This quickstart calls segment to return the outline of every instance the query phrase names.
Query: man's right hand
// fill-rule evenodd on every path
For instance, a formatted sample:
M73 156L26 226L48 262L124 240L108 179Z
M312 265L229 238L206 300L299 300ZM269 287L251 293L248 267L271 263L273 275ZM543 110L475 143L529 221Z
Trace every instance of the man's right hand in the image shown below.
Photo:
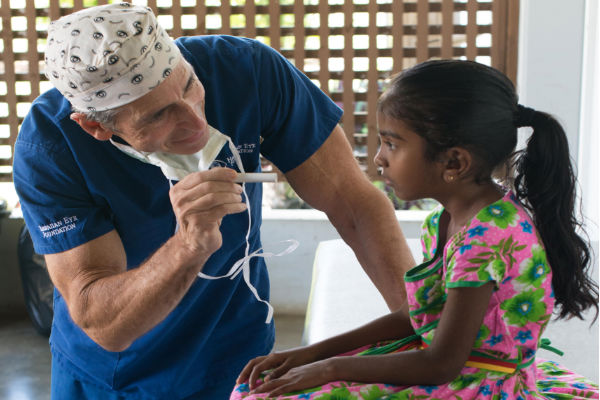
M175 237L181 241L181 245L188 251L191 257L201 254L210 255L222 246L222 238L219 228L222 219L225 215L243 212L247 207L246 203L242 202L242 187L234 181L236 174L234 170L226 168L215 168L210 170L190 174L172 187L170 191L170 198L179 227Z

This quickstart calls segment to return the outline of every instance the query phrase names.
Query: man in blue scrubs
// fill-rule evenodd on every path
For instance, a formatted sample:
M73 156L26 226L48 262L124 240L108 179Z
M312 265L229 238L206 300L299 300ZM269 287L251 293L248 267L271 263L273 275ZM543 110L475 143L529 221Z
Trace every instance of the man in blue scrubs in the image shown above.
M413 262L388 200L363 176L338 123L342 113L311 81L276 52L254 40L224 36L187 37L172 41L156 21L150 9L123 3L85 9L54 22L50 28L45 71L56 88L44 93L32 105L15 144L14 181L37 252L44 254L55 289L55 316L50 341L52 353L52 395L54 399L227 399L240 368L251 358L271 351L274 338L273 323L265 323L267 308L255 298L242 278L214 280L198 278L198 273L222 276L249 251L260 250L261 183L241 185L234 182L236 171L260 171L260 153L280 169L297 193L315 208L323 210L354 252L393 310L399 307L404 297L401 276ZM219 149L215 162L222 167L190 173L177 182L167 179L161 169L119 150L124 146L141 155L190 155L202 153L216 130L228 136L233 144ZM269 283L263 258L250 259L249 281L262 299L268 299Z

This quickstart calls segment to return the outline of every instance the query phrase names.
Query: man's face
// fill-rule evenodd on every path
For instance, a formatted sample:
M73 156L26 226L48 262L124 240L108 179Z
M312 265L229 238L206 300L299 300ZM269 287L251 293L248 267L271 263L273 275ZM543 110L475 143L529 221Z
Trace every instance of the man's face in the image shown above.
M150 152L166 152L180 154L192 154L197 152L205 146L208 140L208 126L204 113L205 90L189 63L182 59L173 70L170 76L149 93L124 107L118 117L115 133L123 139L136 150Z

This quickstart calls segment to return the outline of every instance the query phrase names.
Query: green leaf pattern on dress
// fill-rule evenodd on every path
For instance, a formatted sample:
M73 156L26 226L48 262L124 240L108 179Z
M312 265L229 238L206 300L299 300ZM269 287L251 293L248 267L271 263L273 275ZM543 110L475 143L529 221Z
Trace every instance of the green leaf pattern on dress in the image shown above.
M514 226L518 219L518 214L517 209L513 204L508 201L498 201L486 207L479 212L476 217L480 222L488 222L492 225L504 229L509 226Z
M437 274L434 274L425 279L424 284L417 291L415 295L416 301L419 303L420 307L426 306L439 299L444 293L444 289L442 284L441 275ZM439 304L438 306L429 307L424 313L431 314L438 314L443 306L443 304Z
M546 295L543 289L537 289L539 290L522 292L514 297L501 303L501 309L506 311L505 316L510 324L521 327L530 322L537 322L546 314L547 310L546 304L540 300Z
M521 267L521 274L517 279L519 282L539 288L547 274L551 271L547 261L546 254L542 247L538 245L532 247L532 257L524 260L520 267Z

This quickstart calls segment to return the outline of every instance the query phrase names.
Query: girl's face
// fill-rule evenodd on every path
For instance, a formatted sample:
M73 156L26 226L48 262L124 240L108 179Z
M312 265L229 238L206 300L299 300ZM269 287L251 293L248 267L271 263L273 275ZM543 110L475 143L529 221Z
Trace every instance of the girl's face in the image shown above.
M387 183L394 188L396 195L403 200L414 200L424 198L435 198L437 188L441 182L442 174L442 164L425 158L426 143L424 139L412 131L402 122L378 112L377 117L380 142L380 147L374 159L376 165L380 168L382 176Z

